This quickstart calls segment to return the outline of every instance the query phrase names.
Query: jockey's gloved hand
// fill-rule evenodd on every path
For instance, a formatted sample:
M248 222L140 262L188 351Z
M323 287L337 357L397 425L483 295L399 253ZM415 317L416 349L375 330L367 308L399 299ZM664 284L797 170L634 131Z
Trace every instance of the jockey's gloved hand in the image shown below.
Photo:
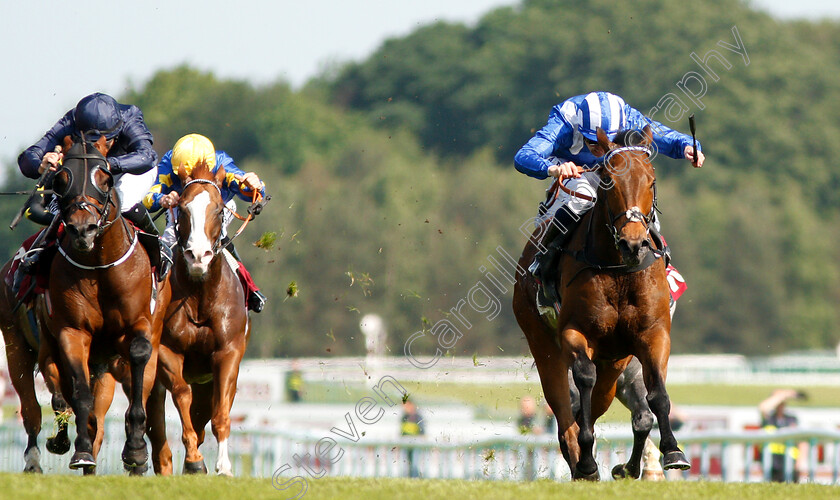
M123 172L122 171L122 170L120 166L119 167L119 162L117 158L111 157L113 158L108 158L108 160L109 170L112 175L117 175Z

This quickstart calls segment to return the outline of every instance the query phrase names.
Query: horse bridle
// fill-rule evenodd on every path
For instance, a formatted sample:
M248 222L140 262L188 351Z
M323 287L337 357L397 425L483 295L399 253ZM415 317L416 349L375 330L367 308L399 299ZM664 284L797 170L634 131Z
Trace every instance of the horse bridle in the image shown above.
M181 191L182 193L186 191L187 187L193 184L208 184L213 186L219 193L223 199L221 188L214 181L207 179L193 179L185 183ZM221 243L222 237L222 233L221 231L212 246L214 256L219 253L223 247ZM181 236L179 228L178 218L176 216L174 223L175 232L178 244L182 248L184 248L184 243ZM224 203L218 213L218 217L223 224L222 220L224 213Z
M632 222L639 222L643 224L645 228L645 234L649 235L650 229L649 227L654 217L657 208L656 203L656 185L654 180L653 189L653 203L649 214L645 214L636 206L631 207L618 215L613 215L608 204L605 203L607 214L607 218L610 222L607 226L617 246L619 242L622 229L628 224ZM609 171L610 162L615 155L632 151L645 153L649 158L652 153L650 148L646 146L622 146L609 151L602 159L592 167L580 169L580 173L596 172L602 168L607 168ZM569 195L586 201L595 202L596 198L576 191L566 187L562 182L558 182L559 188ZM618 227L615 225L621 218L627 219Z
M69 154L64 158L63 167L55 175L66 171L69 179L64 193L56 193L59 197L59 206L63 217L76 209L85 210L97 219L97 235L101 235L104 231L120 217L119 215L111 221L107 221L112 206L117 207L113 197L113 174L106 168L108 164L107 159L95 149L95 153L87 152L89 142L82 142L85 152L81 154ZM76 181L72 170L66 166L66 161L77 159L83 160L85 180L82 181L81 192L77 194L72 193ZM92 178L97 170L101 170L109 176L108 188L103 192ZM60 201L71 194L75 202L65 205ZM87 193L88 184L93 186L95 193ZM92 199L102 204L100 207L86 200ZM105 165L90 165L95 162Z
M609 204L605 203L609 222L608 226L608 231L612 234L616 247L618 247L621 232L626 225L633 222L637 222L642 223L645 229L645 238L649 243L650 225L655 215L656 207L656 186L655 179L652 187L653 193L653 202L649 214L644 214L638 206L633 206L618 215L613 215L609 207ZM615 155L629 151L644 152L648 158L652 153L650 148L646 146L623 146L610 151L599 165L609 170L610 162ZM624 223L617 227L615 223L625 217Z

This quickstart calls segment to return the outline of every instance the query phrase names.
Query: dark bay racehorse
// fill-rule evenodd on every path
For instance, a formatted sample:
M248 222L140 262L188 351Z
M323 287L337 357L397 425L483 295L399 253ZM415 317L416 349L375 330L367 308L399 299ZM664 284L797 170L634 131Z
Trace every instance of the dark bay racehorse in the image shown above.
M69 451L70 443L67 432L67 420L58 416L69 408L58 389L58 375L57 368L46 343L40 341L38 332L44 329L46 317L46 307L43 296L36 296L29 312L25 306L16 308L18 302L15 294L5 282L0 282L0 329L3 335L10 377L21 404L21 416L28 438L24 456L25 461L24 472L41 473L40 454L37 442L42 426L42 414L35 390L35 371L36 362L47 386L52 395L51 404L56 415L57 434L47 439L46 449L52 453L63 454ZM11 259L0 271L0 276L6 276L12 264ZM28 315L32 315L31 319L36 324L31 324Z
M57 362L62 391L75 413L78 434L69 468L91 471L95 468L93 438L98 432L96 419L92 418L93 400L90 365L107 365L120 356L129 363L131 384L129 407L126 413L126 442L122 455L124 465L132 472L141 471L148 460L144 437L146 426L145 402L153 387L164 310L168 304L170 292L167 281L157 284L151 270L149 258L143 246L137 244L137 231L121 216L119 201L104 154L106 150L104 136L94 144L82 141L74 144L65 139L64 161L53 181L65 230L58 244L58 254L52 261L48 293L49 317L44 337Z
M518 273L514 291L513 308L519 324L525 334L539 372L545 397L557 416L560 447L575 479L599 479L599 474L593 453L595 420L607 410L615 395L617 379L634 355L641 361L648 402L659 424L665 468L688 468L688 463L673 434L668 417L670 401L664 385L670 349L669 291L663 259L654 259L649 227L654 209L654 170L650 160L651 129L647 126L642 134L621 134L623 138L638 137L636 144L610 142L603 130L598 130L598 143L592 147L595 156L605 156L605 161L597 169L601 181L595 206L584 215L566 248L578 251L566 251L560 259L556 280L562 302L555 329L550 328L540 316L535 299L537 287L529 273ZM527 244L519 263L526 270L538 250L538 230ZM580 397L580 411L572 413L569 370Z
M167 311L159 358L158 380L171 392L182 422L182 438L186 451L184 473L207 473L203 458L198 448L204 442L205 426L209 420L219 447L215 471L221 475L232 475L227 442L230 431L230 410L234 400L240 363L247 347L250 334L250 325L242 286L220 244L224 204L221 188L225 173L222 167L214 175L204 163L198 163L189 177L182 169L179 174L183 187L178 208L177 225L178 248L171 276L172 298ZM157 417L150 435L154 451L153 458L156 473L172 473L171 451L166 444L162 415ZM150 403L162 409L163 391L157 387Z

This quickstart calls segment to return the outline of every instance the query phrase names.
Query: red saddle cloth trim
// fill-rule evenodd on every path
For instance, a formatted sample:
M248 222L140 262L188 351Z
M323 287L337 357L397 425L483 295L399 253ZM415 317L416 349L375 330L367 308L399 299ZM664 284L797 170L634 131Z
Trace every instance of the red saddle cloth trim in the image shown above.
M39 260L36 266L36 270L34 275L27 275L22 278L21 286L16 298L22 302L25 298L27 303L33 299L35 295L44 293L48 287L49 283L49 272L50 268L49 263ZM22 244L16 253L8 272L4 277L4 281L7 286L11 288L13 286L15 273L27 251L31 249L32 245L41 233L47 229L45 228L28 237ZM56 239L52 239L44 245L44 249L54 246L59 238L63 234L64 228L63 224L59 226ZM34 278L36 283L33 293L27 297L23 297L29 289Z
M245 303L247 304L248 298L251 294L251 293L259 290L252 278L249 272L243 263L239 262L239 266L237 274L243 287Z
M675 267L669 264L666 270L666 278L668 283L671 296L675 302L679 299L682 294L686 291L687 287L685 280Z

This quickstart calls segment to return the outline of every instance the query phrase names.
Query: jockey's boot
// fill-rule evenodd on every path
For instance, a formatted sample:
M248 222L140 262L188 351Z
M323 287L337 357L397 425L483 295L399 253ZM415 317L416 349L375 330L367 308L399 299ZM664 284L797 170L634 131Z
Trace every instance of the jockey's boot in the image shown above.
M34 275L37 269L37 265L42 252L56 237L59 220L54 214L47 212L48 215L52 217L48 221L45 217L40 220L46 222L47 227L37 237L30 248L22 258L15 272L13 282L12 289L15 295L19 293L22 282L26 275Z
M12 290L15 295L19 293L23 280L28 275L34 275L39 257L43 248L31 248L22 258L15 272L13 281Z
M250 293L248 300L248 309L253 311L256 313L260 313L264 308L267 298L260 290L255 290Z
M159 282L164 280L172 266L173 262L173 253L171 248L160 238L160 234L151 216L145 206L141 203L138 203L122 214L123 216L134 224L136 228L143 232L157 237L159 250L159 259L151 259L157 262L156 271L156 277Z
M541 239L540 245L544 250L540 252L536 255L533 263L529 266L529 270L539 283L542 284L542 275L547 267L551 264L557 254L567 243L573 231L580 219L580 216L572 212L565 206L561 206L555 213L547 227L544 234Z
M231 241L229 237L225 236L221 242L225 248L234 258L241 265L237 271L237 272L244 277L246 282L250 282L255 287L250 292L247 299L247 305L248 309L256 313L260 313L264 308L267 298L256 286L251 277L250 273L247 272L242 264L242 260Z

